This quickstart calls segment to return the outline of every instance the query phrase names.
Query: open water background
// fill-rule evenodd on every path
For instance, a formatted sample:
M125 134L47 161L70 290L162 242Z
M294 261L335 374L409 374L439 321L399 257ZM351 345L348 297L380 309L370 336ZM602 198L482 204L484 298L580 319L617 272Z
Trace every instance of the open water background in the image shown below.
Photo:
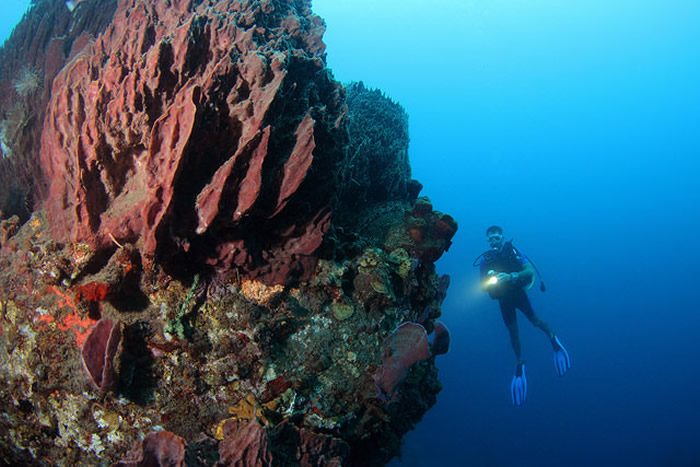
M404 105L409 115L413 176L422 182L436 209L452 214L460 224L452 248L438 263L438 270L453 277L442 315L451 331L453 347L438 363L443 389L434 408L405 440L404 455L394 466L464 465L485 466L700 466L700 235L700 2L681 0L590 0L583 3L559 0L314 0L314 10L327 21L328 63L340 81L362 80ZM486 249L484 230L497 223L536 264L544 276L547 292L533 288L530 294L535 310L554 327L572 357L572 369L563 379L555 375L549 341L520 314L519 321L529 386L528 399L523 407L512 407L509 386L516 364L497 304L479 292L473 258Z

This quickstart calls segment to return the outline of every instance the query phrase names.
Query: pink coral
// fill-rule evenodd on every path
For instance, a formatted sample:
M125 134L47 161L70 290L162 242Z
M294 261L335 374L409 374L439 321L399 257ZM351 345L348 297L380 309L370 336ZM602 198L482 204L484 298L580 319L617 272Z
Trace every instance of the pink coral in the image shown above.
M452 239L458 229L456 221L449 215L437 211L433 211L431 201L426 197L422 197L417 199L411 212L407 220L407 228L410 236L414 242L417 257L425 262L435 262L441 257L442 253L448 250L452 243Z
M258 466L271 465L272 460L272 456L268 449L268 438L266 430L255 419L248 422L242 422L234 419L230 419L225 422L223 426L223 433L224 439L220 442L219 449L220 461L222 465L229 466Z
M156 466L181 467L184 463L186 443L184 439L168 431L160 431L147 434L142 443L140 456L134 463L129 461L116 463L114 467L147 467Z
M399 326L390 336L385 339L382 365L375 377L375 382L382 392L381 396L391 397L399 384L405 376L406 372L410 366L419 361L424 360L430 357L429 343L426 331L420 324L408 322Z

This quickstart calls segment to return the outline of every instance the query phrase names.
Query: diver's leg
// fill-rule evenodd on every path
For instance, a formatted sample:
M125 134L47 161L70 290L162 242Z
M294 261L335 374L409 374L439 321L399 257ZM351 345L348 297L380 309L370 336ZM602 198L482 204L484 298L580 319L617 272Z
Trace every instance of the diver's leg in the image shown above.
M517 306L534 325L544 331L548 336L553 347L555 368L559 376L563 376L567 373L571 366L570 358L568 353L558 338L545 321L540 318L535 314L527 294L523 292L520 298Z
M499 302L503 320L509 332L511 344L519 365L522 363L520 339L516 316L516 308L510 299L501 299Z
M546 333L551 342L554 340L555 334L549 326L547 322L543 320L535 313L527 295L523 290L522 294L518 298L517 308L519 308L531 323Z
M515 302L507 297L499 300L502 316L510 335L511 343L513 349L517 360L517 366L511 384L511 389L512 401L514 405L519 406L523 404L527 395L527 380L525 374L525 366L521 355L521 351L518 326L517 327L516 309Z

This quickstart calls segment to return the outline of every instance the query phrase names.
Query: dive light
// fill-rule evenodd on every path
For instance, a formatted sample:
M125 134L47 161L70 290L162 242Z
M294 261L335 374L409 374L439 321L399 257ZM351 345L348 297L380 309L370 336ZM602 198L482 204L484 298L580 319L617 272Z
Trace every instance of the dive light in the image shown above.
M487 279L486 284L487 286L491 286L497 284L498 282L498 278L494 270L489 270L487 274L488 274L489 278Z

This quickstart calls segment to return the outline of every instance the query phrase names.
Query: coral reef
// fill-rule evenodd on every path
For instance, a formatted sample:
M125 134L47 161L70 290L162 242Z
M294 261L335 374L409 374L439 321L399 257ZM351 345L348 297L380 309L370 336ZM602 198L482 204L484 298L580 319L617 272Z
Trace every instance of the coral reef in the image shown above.
M268 448L257 454L286 465L313 465L335 458L339 465L380 465L398 453L401 438L433 403L439 389L433 355L424 353L393 366L382 395L377 387L376 374L388 374L397 329L409 327L423 337L423 352L427 349L426 333L439 313L445 281L436 275L434 264L420 261L401 244L384 243L343 261L320 259L312 279L293 285L269 286L248 278L216 275L197 281L174 278L158 267L136 274L136 287L124 281L113 295L100 294L94 278L121 277L109 269L120 269L131 257L118 246L110 258L102 259L76 244L58 244L50 238L47 217L37 212L3 248L0 257L3 313L0 319L0 372L9 385L0 394L6 412L2 423L9 435L0 441L0 448L24 459L125 462L141 438L151 431L168 430L183 438L206 466L216 462L229 429L226 420L258 424L256 440L265 435ZM240 444L250 437L241 433L232 435ZM182 324L182 335L172 331L173 322ZM65 446L74 446L73 457L66 458ZM411 239L408 233L390 238ZM73 410L77 417L62 416ZM121 340L115 331L121 325Z
M38 1L0 53L1 94L9 95L35 115L14 143L11 157L0 161L0 174L29 177L33 203L0 224L0 379L0 454L13 465L382 465L400 453L401 439L434 403L440 389L435 358L449 349L448 329L438 321L450 278L438 275L434 264L449 247L458 225L450 216L436 211L409 174L406 114L399 105L358 83L345 90L325 66L322 20L312 13L308 0L170 2L82 0L69 9L61 2ZM46 83L31 90L28 82L19 95L5 71L27 65ZM22 160L40 166L41 173L20 171ZM43 33L42 42L30 41L29 30Z

